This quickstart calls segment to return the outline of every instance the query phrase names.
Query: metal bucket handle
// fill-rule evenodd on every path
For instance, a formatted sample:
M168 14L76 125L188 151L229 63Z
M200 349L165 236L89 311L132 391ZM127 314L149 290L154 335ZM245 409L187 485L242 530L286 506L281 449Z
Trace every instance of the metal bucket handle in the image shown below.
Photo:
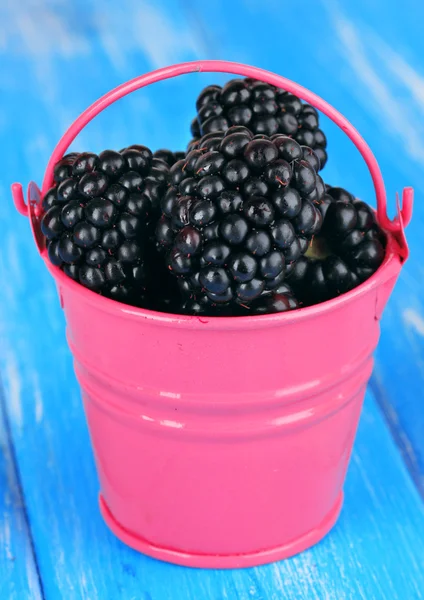
M397 216L391 221L387 214L387 203L385 187L379 166L370 148L360 134L344 116L322 98L298 84L271 72L255 67L228 61L206 60L178 64L153 71L124 83L102 96L81 114L68 129L57 144L49 160L44 177L41 194L34 182L29 183L28 194L28 204L25 203L22 187L19 183L12 184L12 194L16 208L22 214L30 217L34 235L39 250L43 251L43 242L39 226L42 211L40 201L42 197L53 184L53 173L55 164L61 159L70 145L83 128L95 117L111 104L134 91L156 82L184 74L196 72L223 72L258 79L294 94L321 111L342 129L359 150L370 171L376 193L378 221L385 230L392 233L399 245L399 254L405 259L409 255L404 233L404 228L411 222L414 192L411 187L404 188L402 194L402 206L397 199Z

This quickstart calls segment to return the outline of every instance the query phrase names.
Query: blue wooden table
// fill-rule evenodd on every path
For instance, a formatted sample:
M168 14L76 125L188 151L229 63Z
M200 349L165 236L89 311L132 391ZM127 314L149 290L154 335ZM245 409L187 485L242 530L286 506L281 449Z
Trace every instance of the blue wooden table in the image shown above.
M423 287L424 171L424 81L422 25L424 10L421 0L382 0L281 2L277 0L154 1L22 0L0 4L0 150L2 171L0 193L0 599L176 600L385 599L415 600L424 597L424 291ZM345 506L336 528L316 547L287 561L250 570L204 571L168 565L137 554L120 543L105 527L97 510L98 484L80 397L64 332L64 320L53 283L35 249L27 220L16 214L8 187L14 181L41 181L49 155L63 131L78 114L103 93L127 79L163 65L199 58L219 58L246 62L278 72L314 90L343 112L365 136L382 167L393 212L395 191L412 184L416 191L415 215L408 231L411 254L384 315L374 373L369 387L345 487ZM195 96L205 84L225 81L226 77L196 74L144 89L107 110L79 136L74 148L97 151L137 143L183 150L189 138L187 123L192 119ZM342 185L367 201L373 199L371 180L357 152L336 128L324 118L331 154L323 177L334 185Z

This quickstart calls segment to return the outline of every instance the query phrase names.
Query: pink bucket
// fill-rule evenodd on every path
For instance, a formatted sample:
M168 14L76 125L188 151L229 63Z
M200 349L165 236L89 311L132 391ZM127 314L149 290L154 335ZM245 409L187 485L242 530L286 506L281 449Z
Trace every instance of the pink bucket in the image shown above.
M348 121L322 99L293 82L254 67L219 61L203 61L173 66L141 76L109 92L84 112L63 136L49 161L43 185L43 194L52 184L53 167L82 128L109 104L131 92L157 81L190 72L219 71L257 78L291 92L311 103L337 123L358 147L370 170L376 190L378 221L387 233L386 261L370 279L346 295L317 306L270 316L227 318L188 317L157 313L117 303L85 289L49 263L39 227L41 210L39 189L31 182L26 205L20 184L12 185L16 208L30 218L37 246L55 280L66 316L68 341L74 357L101 483L100 508L106 523L123 542L152 557L188 566L221 568L253 566L289 557L317 543L335 524L343 502L343 485L366 387L373 366L372 354L379 338L379 319L408 252L403 229L411 219L413 192L410 187L403 191L403 207L393 222L387 218L385 188L377 162L366 143Z

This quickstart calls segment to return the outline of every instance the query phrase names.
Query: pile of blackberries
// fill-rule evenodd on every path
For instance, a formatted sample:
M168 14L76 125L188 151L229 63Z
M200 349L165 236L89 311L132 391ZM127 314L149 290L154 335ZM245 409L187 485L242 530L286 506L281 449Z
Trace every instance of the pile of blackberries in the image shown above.
M145 146L133 145L118 152L107 150L98 155L86 152L68 154L54 167L55 184L43 198L44 217L41 224L50 261L79 283L97 293L125 303L158 311L196 315L237 316L282 312L325 301L349 291L371 276L384 261L384 236L377 224L372 209L343 189L325 185L319 173L327 160L325 135L319 129L317 111L294 96L259 81L236 79L223 86L210 86L204 89L197 101L198 114L192 125L193 138L185 153L162 150L153 153Z

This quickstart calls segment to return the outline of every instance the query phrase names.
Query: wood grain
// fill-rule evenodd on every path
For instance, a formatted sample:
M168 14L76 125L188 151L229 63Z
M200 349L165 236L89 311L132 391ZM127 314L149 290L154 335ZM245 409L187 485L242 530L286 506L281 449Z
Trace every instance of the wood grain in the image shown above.
M364 133L382 166L393 206L394 190L408 183L423 191L422 112L418 33L422 5L411 1L407 10L361 0L352 8L337 2L300 4L263 0L259 5L248 0L209 3L166 1L152 3L124 0L120 3L45 0L42 5L25 0L0 6L0 81L3 89L0 108L0 138L4 175L0 182L0 372L4 382L7 417L45 599L178 600L385 599L416 600L424 597L424 507L385 422L389 419L393 435L402 448L417 485L424 472L424 412L422 408L424 311L421 298L420 234L424 213L419 201L409 233L412 254L385 314L372 393L368 394L347 479L345 507L337 527L320 545L291 560L246 571L199 571L162 564L131 551L114 538L103 525L97 509L98 485L80 398L65 340L64 321L53 282L36 253L27 221L16 213L10 200L9 185L12 181L40 181L50 152L69 122L102 93L141 72L180 60L217 57L254 63L298 80L334 103ZM74 147L96 151L138 142L158 147L183 148L190 137L187 127L198 91L208 83L225 80L224 76L194 75L143 90L109 109L82 134ZM22 512L5 513L0 493L0 514L8 514L13 545L28 560L4 567L0 553L0 595L11 586L32 598L41 597ZM346 186L366 200L372 197L369 179L359 158L340 133L326 123L333 157L325 171L325 180ZM6 494L16 493L16 477L7 479ZM0 457L10 472L10 443Z
M3 403L4 398L0 387L0 598L10 600L41 600L42 594L25 513L25 508L15 467L13 453L10 443L10 437L5 418Z

